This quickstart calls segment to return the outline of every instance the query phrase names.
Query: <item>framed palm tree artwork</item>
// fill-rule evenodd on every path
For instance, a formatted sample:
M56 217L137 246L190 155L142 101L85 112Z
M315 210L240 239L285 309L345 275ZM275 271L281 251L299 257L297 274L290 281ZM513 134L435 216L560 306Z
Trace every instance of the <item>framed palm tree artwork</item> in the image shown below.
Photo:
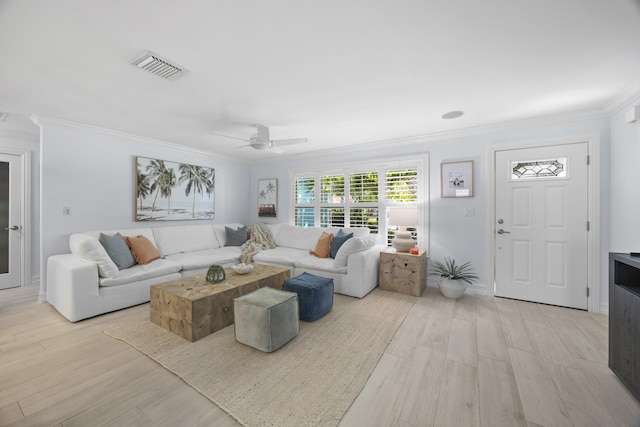
M258 180L258 217L277 217L277 179L266 179Z
M207 167L148 158L137 156L136 161L136 186L135 221L199 220L209 220L214 218L214 206L215 169Z

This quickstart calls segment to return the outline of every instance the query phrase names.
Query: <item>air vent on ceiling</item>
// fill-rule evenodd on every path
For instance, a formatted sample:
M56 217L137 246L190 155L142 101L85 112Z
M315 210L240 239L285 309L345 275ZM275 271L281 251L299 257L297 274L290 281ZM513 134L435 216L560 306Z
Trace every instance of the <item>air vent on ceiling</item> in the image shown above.
M149 51L146 51L134 59L131 63L141 69L145 70L162 78L169 80L174 80L187 73L187 70L177 65L171 63L167 60Z

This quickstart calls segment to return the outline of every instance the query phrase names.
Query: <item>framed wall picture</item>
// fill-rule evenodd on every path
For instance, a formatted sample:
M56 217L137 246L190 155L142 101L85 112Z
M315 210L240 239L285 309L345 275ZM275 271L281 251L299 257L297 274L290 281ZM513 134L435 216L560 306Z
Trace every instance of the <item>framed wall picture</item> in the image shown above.
M441 163L441 197L444 198L469 197L473 197L473 161L452 162Z
M136 157L135 202L135 221L199 220L210 220L214 218L214 196L215 170L212 168L143 157Z
M277 217L277 179L266 179L258 180L258 217Z

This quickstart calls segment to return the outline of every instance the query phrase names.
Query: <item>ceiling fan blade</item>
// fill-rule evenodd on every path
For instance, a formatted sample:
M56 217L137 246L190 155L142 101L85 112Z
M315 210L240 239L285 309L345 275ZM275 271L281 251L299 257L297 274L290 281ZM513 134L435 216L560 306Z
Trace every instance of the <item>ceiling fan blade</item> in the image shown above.
M249 142L249 140L247 139L229 135L217 133L215 132L209 132L210 134L227 138L239 140L245 142Z
M308 142L308 138L296 138L294 139L285 139L273 140L272 143L276 146L281 146L299 144Z

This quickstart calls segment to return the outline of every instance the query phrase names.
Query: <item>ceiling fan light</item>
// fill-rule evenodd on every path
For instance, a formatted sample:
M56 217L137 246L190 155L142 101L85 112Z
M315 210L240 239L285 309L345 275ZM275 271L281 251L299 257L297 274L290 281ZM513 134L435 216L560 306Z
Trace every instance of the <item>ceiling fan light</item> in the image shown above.
M251 142L251 147L258 150L263 150L269 148L269 144L265 142L259 141L252 142L254 141Z

